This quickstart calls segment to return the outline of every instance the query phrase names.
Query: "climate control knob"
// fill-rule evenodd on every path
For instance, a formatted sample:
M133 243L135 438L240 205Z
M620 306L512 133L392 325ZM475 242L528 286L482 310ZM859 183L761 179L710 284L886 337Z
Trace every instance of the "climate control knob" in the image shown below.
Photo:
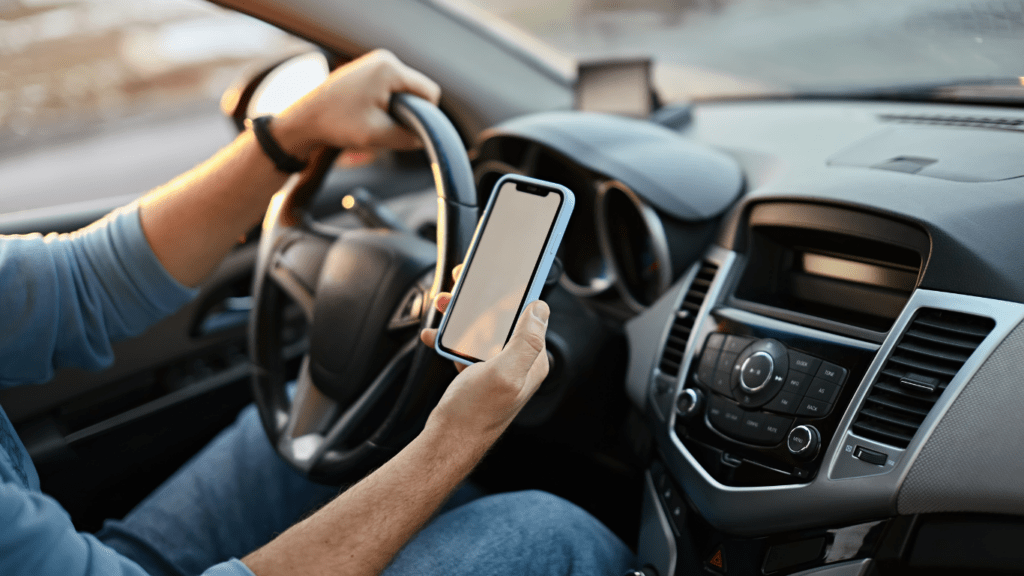
M811 460L817 453L821 442L819 433L814 426L808 425L800 425L791 430L787 438L787 447L791 454L802 460Z

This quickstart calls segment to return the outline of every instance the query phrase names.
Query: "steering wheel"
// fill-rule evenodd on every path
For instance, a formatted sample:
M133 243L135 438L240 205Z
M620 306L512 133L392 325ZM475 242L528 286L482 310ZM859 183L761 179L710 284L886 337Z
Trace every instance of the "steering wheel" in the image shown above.
M476 189L468 156L456 130L440 110L420 97L398 93L391 98L390 115L419 136L430 159L438 198L437 246L407 232L364 229L341 232L314 222L307 209L339 151L322 153L291 187L274 196L263 223L253 284L254 305L250 316L248 343L252 366L252 392L269 440L281 457L301 473L316 481L335 484L357 480L397 452L417 434L455 372L453 367L419 341L418 328L436 327L441 317L431 304L437 292L451 289L451 269L463 260L478 221ZM308 326L309 350L304 356L294 390L288 390L281 336L289 300L297 304Z

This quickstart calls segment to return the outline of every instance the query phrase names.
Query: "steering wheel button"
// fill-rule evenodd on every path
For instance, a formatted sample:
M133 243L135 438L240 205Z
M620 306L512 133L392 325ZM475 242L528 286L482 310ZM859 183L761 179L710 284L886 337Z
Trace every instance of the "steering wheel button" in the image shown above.
M831 408L830 404L817 400L809 398L804 398L801 403L796 412L796 415L801 416L805 416L815 418L820 418L826 416Z
M820 366L822 360L800 352L789 350L789 354L790 368L797 371L812 375L816 373Z
M819 378L815 377L812 381L806 393L805 398L819 400L829 404L833 403L838 395L840 388L838 384Z
M823 362L816 373L816 377L838 384L842 384L846 377L847 373L846 369L834 364L827 362Z

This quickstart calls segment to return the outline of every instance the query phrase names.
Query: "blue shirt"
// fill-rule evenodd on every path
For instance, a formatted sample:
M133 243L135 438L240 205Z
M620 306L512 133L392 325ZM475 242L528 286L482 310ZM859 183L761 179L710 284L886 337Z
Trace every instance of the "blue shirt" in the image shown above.
M47 382L58 368L69 366L100 370L113 362L111 342L135 336L191 299L196 292L181 285L159 263L142 231L137 205L129 206L76 233L0 237L0 387ZM103 544L90 534L76 532L68 513L55 500L40 491L38 474L4 411L0 407L0 574L7 576L145 576L142 567ZM205 576L253 576L237 559L207 569Z

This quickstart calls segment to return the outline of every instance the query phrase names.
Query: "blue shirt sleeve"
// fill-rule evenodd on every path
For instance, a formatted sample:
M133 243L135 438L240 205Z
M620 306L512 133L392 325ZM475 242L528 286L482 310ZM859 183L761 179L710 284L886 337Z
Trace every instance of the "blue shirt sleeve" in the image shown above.
M0 236L0 319L0 387L49 381L58 368L73 366L96 370L109 366L113 360L111 342L137 335L193 298L197 291L179 284L163 267L153 252L142 230L137 204L132 204L79 231L69 234Z
M70 518L57 502L50 497L7 482L1 482L0 487L0 538L0 574L7 576L147 576L146 572L135 562L111 549L90 534L76 532ZM210 567L202 576L255 576L241 561L233 560Z

